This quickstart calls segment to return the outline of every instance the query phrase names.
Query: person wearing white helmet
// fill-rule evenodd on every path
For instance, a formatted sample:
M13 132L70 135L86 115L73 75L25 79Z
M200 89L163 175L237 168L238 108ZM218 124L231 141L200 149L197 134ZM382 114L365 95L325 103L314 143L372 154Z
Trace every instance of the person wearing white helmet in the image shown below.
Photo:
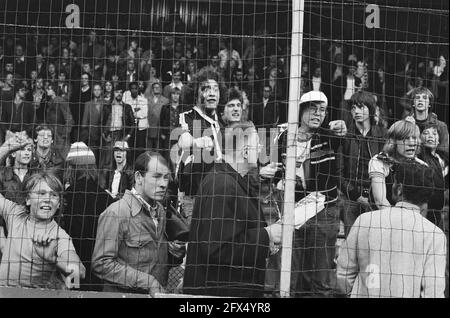
M341 143L341 139L347 134L346 123L340 119L324 125L328 110L328 100L324 93L319 91L311 91L302 95L300 101L300 108L299 125L296 138L296 174L295 201L297 202L306 197L310 199L321 198L324 208L318 210L316 215L310 219L301 227L295 231L293 249L291 290L292 296L332 297L335 289L330 278L333 271L335 251L335 245L339 228L339 209L337 205L338 195L337 187L338 183L337 168L337 150ZM281 159L285 164L286 144L286 133L280 137L281 149ZM283 180L278 183L278 189L284 189ZM286 175L286 179L291 177Z

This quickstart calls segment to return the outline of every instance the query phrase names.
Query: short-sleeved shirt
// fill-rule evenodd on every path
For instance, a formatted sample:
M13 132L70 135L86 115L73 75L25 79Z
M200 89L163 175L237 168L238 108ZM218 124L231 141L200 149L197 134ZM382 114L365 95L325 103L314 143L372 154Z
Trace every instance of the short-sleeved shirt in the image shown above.
M384 154L377 154L370 160L368 168L369 172L369 177L372 178L377 174L381 174L385 177L386 191L386 197L388 201L392 204L395 202L392 199L392 188L394 181L394 179L390 172L393 168L393 164L379 158ZM428 166L425 162L416 157L414 160L415 162L423 165Z
M371 178L375 175L373 174L381 173L385 178L389 176L392 166L393 165L389 163L378 158L378 155L375 155L369 162L369 175ZM426 163L418 158L415 158L415 162L423 165L428 166Z
M24 206L16 204L11 201L2 198L0 201L0 214L5 220L8 230L8 236L6 240L0 267L0 286L14 286L29 287L52 288L61 289L64 283L57 269L56 264L65 252L72 251L75 253L75 249L69 236L54 220L47 224L42 224L34 222L30 217ZM31 239L39 232L47 233L52 237L57 237L57 244L46 247L55 249L48 254L53 255L52 259L45 259L39 256L35 245Z

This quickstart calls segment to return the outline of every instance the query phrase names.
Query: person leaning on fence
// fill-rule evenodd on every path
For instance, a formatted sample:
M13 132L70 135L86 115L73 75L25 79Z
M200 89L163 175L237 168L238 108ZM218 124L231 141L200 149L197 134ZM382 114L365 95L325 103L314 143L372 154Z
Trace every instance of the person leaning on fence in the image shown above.
M369 175L371 182L371 189L373 198L376 205L379 209L390 206L392 202L391 193L392 195L393 176L392 171L395 171L396 163L401 162L417 162L424 165L428 165L424 161L420 160L417 156L420 150L420 131L412 116L405 119L395 122L388 130L386 137L387 141L383 147L383 151L373 156L369 163Z
M217 109L220 97L219 74L209 67L205 67L197 73L198 88L197 105L191 110L180 114L180 126L184 130L178 140L178 145L183 150L182 159L184 160L180 169L180 191L185 193L183 200L183 209L188 218L192 213L192 209L194 197L197 193L198 187L203 177L211 168L214 161L221 159L221 150L219 144L218 135L222 126Z
M433 174L432 170L418 163L400 163L395 172L395 180L392 189L392 198L396 202L395 206L361 214L355 222L346 240L341 247L337 262L337 278L339 290L353 298L380 297L396 297L409 298L430 297L435 298L444 297L446 256L448 252L446 245L446 237L440 229L420 214L432 196L433 188Z
M92 268L95 274L104 281L103 291L141 293L153 294L164 291L168 280L168 274L171 264L181 261L184 254L184 246L173 242L168 242L166 234L166 220L165 209L160 202L164 200L171 173L167 162L159 153L151 152L145 152L137 158L135 165L135 187L131 190L126 190L122 198L112 204L100 215L94 251L92 257Z
M337 184L338 184L337 165L336 159L338 150L347 131L345 122L341 120L329 122L329 129L322 126L327 114L328 99L321 91L311 91L302 95L300 101L300 124L296 136L296 169L295 202L305 198L309 199L315 192L324 196L324 208L319 211L300 228L294 232L291 284L292 294L296 296L332 297L334 293L333 282L333 274L335 247L339 226L339 212ZM279 152L281 156L280 161L284 161L283 156L286 152L286 134L280 138L281 148ZM280 189L284 189L283 179L276 185ZM293 176L286 176L287 179Z
M422 148L418 158L422 159L434 172L434 194L432 198L430 198L428 205L428 212L426 216L429 220L442 229L444 228L443 224L442 211L449 194L448 190L449 188L448 176L449 168L449 161L448 152L446 152L439 147L441 138L440 130L438 125L429 123L431 124L425 125L421 134Z
M195 201L190 231L184 279L184 293L200 295L237 297L262 297L264 289L266 259L270 253L270 245L281 244L281 224L276 223L267 227L258 198L251 194L248 173L251 168L257 167L258 154L260 149L259 137L252 123L233 123L225 132L224 162L216 163L210 172L202 180L199 187L198 196Z
M6 286L33 287L60 289L66 287L71 288L73 284L68 281L74 279L73 283L76 285L78 280L85 276L85 269L76 253L69 235L54 221L61 204L61 195L64 189L58 178L51 173L45 171L35 174L25 182L24 189L27 193L26 206L19 205L0 196L0 215L4 218L8 231L8 236L5 243L0 268L0 285Z
M374 96L370 93L363 91L358 91L350 98L352 120L350 124L347 136L343 139L342 158L340 162L340 175L342 182L340 188L344 196L341 202L341 214L344 224L345 235L348 234L352 225L358 216L362 213L371 210L374 204L373 199L370 194L370 180L368 172L368 165L370 160L375 154L380 153L385 142L386 129L376 125L374 119L376 108L376 102Z

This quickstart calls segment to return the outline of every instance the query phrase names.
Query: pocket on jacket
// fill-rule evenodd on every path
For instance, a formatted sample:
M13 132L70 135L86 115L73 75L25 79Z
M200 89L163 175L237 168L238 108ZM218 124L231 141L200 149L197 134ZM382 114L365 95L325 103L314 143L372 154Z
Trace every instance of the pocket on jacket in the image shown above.
M157 247L156 247L152 238L150 234L144 234L140 235L135 235L128 237L124 240L125 248L124 252L122 256L128 264L136 266L140 266L150 263L156 252Z

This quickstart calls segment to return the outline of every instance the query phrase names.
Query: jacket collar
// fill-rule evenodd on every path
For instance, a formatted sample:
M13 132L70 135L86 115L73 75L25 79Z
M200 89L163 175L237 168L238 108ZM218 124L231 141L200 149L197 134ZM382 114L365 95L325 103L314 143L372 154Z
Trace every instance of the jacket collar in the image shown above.
M127 189L124 194L123 198L126 202L130 208L131 216L134 217L138 215L142 210L142 208L149 211L149 214L151 213L150 210L152 210L152 208L148 206L144 206L144 205L134 194L133 196L132 190ZM158 202L156 202L156 206L155 211L157 214L160 210L161 212L162 205Z
M396 207L409 210L413 210L412 211L420 214L420 209L417 205L404 201L399 201L401 202L397 202L395 206Z
M131 191L127 189L124 194L123 196L123 200L127 203L130 208L131 216L134 217L138 215L141 212L142 208L142 204L132 195Z

